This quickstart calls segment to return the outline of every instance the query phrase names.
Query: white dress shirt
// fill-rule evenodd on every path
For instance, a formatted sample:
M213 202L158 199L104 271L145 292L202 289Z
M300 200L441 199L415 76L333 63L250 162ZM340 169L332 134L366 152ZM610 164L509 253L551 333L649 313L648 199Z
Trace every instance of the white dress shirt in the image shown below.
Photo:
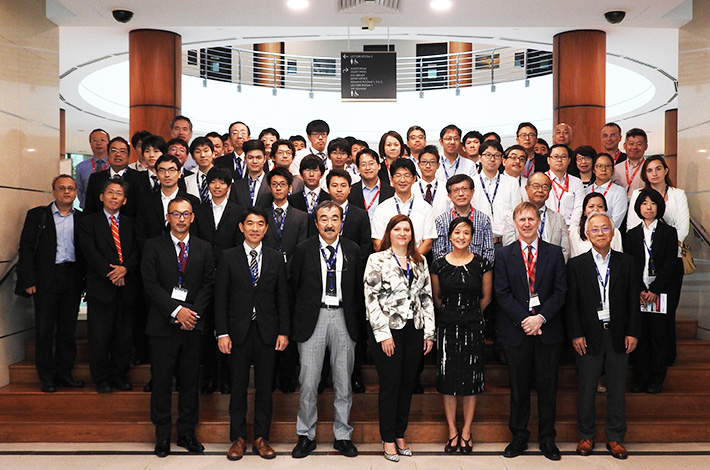
M427 182L420 177L412 186L412 194L413 196L426 202L425 197L428 183L432 185L431 192L432 190L433 199L431 205L435 219L440 215L453 207L446 191L446 183L436 179L432 182Z
M412 196L406 201L402 201L396 193L393 197L388 199L379 204L374 215L371 235L373 239L380 240L384 237L385 230L391 218L400 213L409 216L414 227L414 233L417 246L421 244L424 239L430 239L435 240L438 235L436 230L435 221L432 207L422 199Z
M335 273L336 281L336 292L339 303L342 303L342 283L343 261L343 249L340 243L340 237L338 237L332 245L328 245L323 238L319 234L319 257L321 266L322 290L321 303L326 304L326 292L327 272L328 268L325 260L323 256L323 250L328 257L330 253L325 246L331 246L338 251L336 251Z
M448 179L449 178L457 174L464 174L474 178L478 173L476 165L473 161L463 158L459 155L452 164L445 155L440 158L440 165L436 173L436 179L440 180L445 185Z
M582 213L582 205L585 194L585 189L582 181L578 178L567 173L560 179L551 171L546 172L551 181L551 188L549 196L546 202L547 207L561 214L564 218L568 227L576 221L580 220Z
M585 194L589 194L592 192L596 192L602 194L606 201L609 213L612 217L615 227L620 227L626 215L628 207L628 200L624 188L611 181L599 186L593 183L585 189Z
M175 198L176 197L179 190L180 189L176 186L173 192L169 195L165 195L163 191L161 189L160 195L163 208L163 214L167 216L168 210L168 206L171 200Z
M507 214L512 214L513 210L522 200L518 183L514 178L504 176L498 173L492 178L490 178L483 172L473 177L474 185L474 192L472 202L473 206L491 218L492 232L494 237L500 237L504 234L505 228L505 219Z

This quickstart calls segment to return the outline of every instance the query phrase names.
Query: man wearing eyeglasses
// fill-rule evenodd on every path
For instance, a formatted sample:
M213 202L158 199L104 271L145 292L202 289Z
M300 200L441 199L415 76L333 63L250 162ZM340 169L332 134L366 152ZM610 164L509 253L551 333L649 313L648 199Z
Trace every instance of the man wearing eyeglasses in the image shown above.
M309 142L305 149L298 150L290 168L293 175L298 175L300 170L300 161L307 156L312 154L322 159L323 163L328 167L326 149L330 128L327 122L319 118L308 123L306 128L307 138Z
M428 145L421 150L418 156L418 167L420 179L413 185L412 192L415 197L420 198L432 206L433 214L435 218L448 210L450 206L450 202L445 191L446 183L437 179L437 173L440 167L440 156L437 147L433 145Z
M526 150L527 158L523 171L523 176L528 177L533 173L538 171L543 172L548 170L549 168L548 162L545 160L544 156L536 154L534 150L537 143L538 133L536 126L529 122L523 122L519 124L516 134L516 142Z
M552 188L552 197L548 198L546 204L548 208L558 213L564 217L568 227L580 219L582 214L582 205L585 192L583 183L579 178L569 174L567 170L570 164L572 156L572 152L570 148L563 144L555 144L550 149L548 160L550 170L546 173L551 180Z
M618 148L622 138L621 128L617 123L609 122L604 125L601 130L601 140L603 152L612 156L614 165L623 162L627 159L627 155Z
M244 143L250 139L250 128L243 122L237 121L229 125L228 140L232 147L233 151L215 159L214 166L229 168L233 173L233 179L235 182L246 176L246 162L245 155L242 148Z
M577 428L580 440L576 450L579 455L588 456L593 452L596 435L595 416L596 387L603 369L605 374L607 389L605 432L608 450L614 458L627 459L627 452L622 443L627 430L625 411L625 394L626 374L629 356L636 347L642 326L639 298L640 293L633 266L633 258L629 255L614 251L610 248L614 230L614 224L609 213L595 212L588 215L585 231L592 245L591 250L570 260L568 264L568 288L566 304L567 331L572 341L579 373Z
M523 174L524 166L527 160L527 155L525 149L519 145L513 145L505 150L503 157L503 170L502 174L504 178L513 178L520 189L522 199L526 199L527 195L525 191L525 187L527 183L527 178Z
M180 162L176 157L166 154L157 159L155 166L160 185L160 191L148 194L143 197L136 216L136 229L139 243L142 247L147 239L165 234L167 230L165 216L170 201L176 197L180 196L189 200L193 207L199 204L199 199L189 194L177 185L180 180Z
M296 151L294 144L289 140L279 139L272 145L270 157L274 164L274 168L282 167L290 172L290 166L293 162ZM300 175L293 175L293 179L290 188L289 194L297 194L303 190L304 182Z
M103 204L100 199L102 186L112 178L117 177L128 183L124 192L126 202L120 208L121 214L133 218L137 213L139 205L139 190L143 178L139 171L132 169L128 167L130 152L130 147L127 141L121 137L111 139L108 146L109 150L107 159L109 167L104 170L91 174L88 182L84 206L84 213L89 214L99 212L103 209Z
M89 142L91 149L92 155L90 159L80 162L76 167L75 172L77 187L77 194L79 198L79 204L82 209L84 206L84 200L90 176L92 174L106 169L107 159L108 145L110 138L108 133L102 129L94 129L89 136Z
M444 156L440 162L440 166L437 172L437 178L444 186L449 178L456 174L465 174L474 177L477 173L476 166L474 162L460 156L459 152L461 145L461 130L455 124L451 124L441 129L439 142L442 148Z
M173 140L177 139L182 140L185 144L185 155L177 155L183 165L182 169L183 173L187 172L196 167L197 165L193 158L187 153L187 148L189 145L193 135L193 126L191 120L185 116L179 115L172 118L170 125L171 139Z
M180 382L177 428L177 445L185 448L191 453L202 453L205 449L194 434L199 417L199 404L198 391L200 355L206 313L212 299L215 275L215 265L212 246L207 242L189 234L189 230L194 218L192 201L183 196L178 196L167 203L165 211L168 228L166 233L150 239L145 243L141 265L141 272L146 293L151 302L146 331L150 338L151 371L152 375L151 419L156 429L155 455L165 458L170 452L170 441L172 430L171 400L172 392L172 379L176 372ZM172 156L162 156L156 165L159 173L169 174L171 179L177 179L179 162ZM165 178L177 192L177 184Z

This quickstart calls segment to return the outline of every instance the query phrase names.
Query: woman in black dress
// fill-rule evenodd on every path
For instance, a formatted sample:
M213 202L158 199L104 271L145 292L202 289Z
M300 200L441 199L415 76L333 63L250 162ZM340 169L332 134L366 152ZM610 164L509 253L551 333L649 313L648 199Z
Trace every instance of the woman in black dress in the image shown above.
M460 448L462 452L470 453L472 449L471 429L476 403L476 395L484 392L484 323L482 312L492 301L492 266L489 261L468 251L473 232L473 224L467 217L458 217L450 223L448 232L449 238L454 248L452 252L434 261L431 269L432 287L434 302L437 307L436 328L438 365L436 385L438 391L443 394L445 412L449 429L449 438L445 448L445 453L454 453ZM456 422L457 396L463 396L463 427L459 433Z

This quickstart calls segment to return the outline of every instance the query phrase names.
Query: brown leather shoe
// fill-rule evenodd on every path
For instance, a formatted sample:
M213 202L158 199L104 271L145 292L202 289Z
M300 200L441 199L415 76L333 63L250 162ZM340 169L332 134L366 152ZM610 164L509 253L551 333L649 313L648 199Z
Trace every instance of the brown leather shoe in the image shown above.
M276 457L275 451L263 437L258 437L253 443L252 447L252 451L257 454L261 457L265 459L272 459Z
M590 439L581 439L578 444L576 450L576 454L583 456L587 456L591 455L594 447L594 441Z
M228 451L227 456L228 460L234 461L242 458L246 447L246 443L245 439L240 437L232 443L231 447Z
M626 459L628 455L625 447L619 442L613 441L609 441L606 447L610 452L612 456L618 459Z

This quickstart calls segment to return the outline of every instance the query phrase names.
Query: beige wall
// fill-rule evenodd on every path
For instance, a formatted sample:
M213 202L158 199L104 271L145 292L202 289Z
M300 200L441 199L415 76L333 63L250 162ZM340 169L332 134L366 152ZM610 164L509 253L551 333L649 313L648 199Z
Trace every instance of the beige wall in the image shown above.
M52 201L48 191L52 177L57 174L59 166L59 121L58 100L59 90L58 65L59 43L58 27L45 18L45 2L41 0L0 1L0 4L0 110L0 224L0 280L15 263L20 232L26 212L29 208ZM0 386L8 382L7 366L24 358L23 345L25 337L32 336L33 320L31 302L11 295L15 278L14 272L0 288Z

